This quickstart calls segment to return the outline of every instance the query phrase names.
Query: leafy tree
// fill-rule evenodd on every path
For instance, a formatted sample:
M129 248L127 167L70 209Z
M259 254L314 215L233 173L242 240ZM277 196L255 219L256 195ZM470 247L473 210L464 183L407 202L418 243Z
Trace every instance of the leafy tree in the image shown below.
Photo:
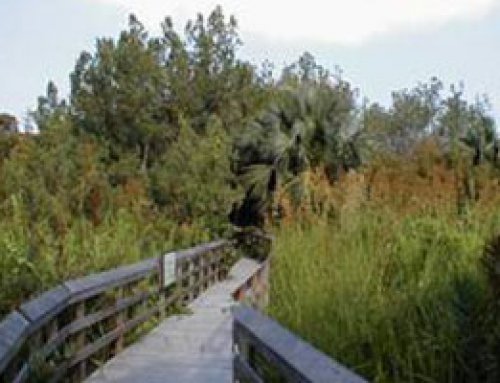
M82 53L71 76L71 110L77 126L86 132L92 133L109 143L112 160L117 160L126 152L134 152L139 156L142 170L150 168L176 138L180 127L179 120L185 120L198 133L204 133L208 122L213 116L217 117L228 132L234 131L253 115L266 98L267 91L259 81L254 69L251 65L236 58L237 49L241 43L237 31L237 22L232 16L227 22L221 9L217 7L206 19L201 15L186 25L184 38L177 33L170 18L166 18L162 25L162 37L149 37L143 26L134 16L130 17L128 30L122 32L118 40L98 39L96 54Z
M301 83L328 83L331 78L331 73L322 66L317 63L313 55L308 52L304 52L297 61L285 67L281 75L280 84L297 85ZM337 74L337 78L340 78L340 73Z
M206 228L208 232L221 234L227 225L227 215L232 201L236 198L238 190L234 190L229 160L230 156L231 142L227 134L222 127L220 121L214 119L209 122L205 132L200 136L183 121L176 141L151 170L151 189L152 198L167 216L174 220L180 225L201 225Z
M166 99L166 76L158 60L158 47L148 41L148 35L143 26L135 17L131 16L129 22L129 29L122 32L117 42L105 38L97 40L97 51L93 56L82 52L72 76L72 88L71 92L72 112L78 127L109 142L112 157L118 159L123 151L135 151L139 158L142 171L151 165L152 159L161 154L165 147L175 136L176 132L172 125L173 116Z
M412 89L406 89L392 93L392 104L386 109L377 104L365 105L363 112L363 123L367 132L371 133L384 150L399 154L409 153L421 140L428 136L434 131L441 105L441 92L443 85L437 78L433 78L427 83L421 83Z
M463 97L463 86L458 87L452 86L450 96L442 101L442 111L439 117L438 135L446 137L450 140L452 156L457 157L460 152L471 152L472 162L474 166L481 164L486 158L495 163L495 147L498 147L494 121L488 114L489 104L487 99L477 99L474 104L469 104Z
M216 7L206 19L200 14L186 25L184 40L174 31L172 21L167 18L163 24L164 44L166 51L164 66L169 74L171 88L170 93L174 105L190 123L194 130L199 133L204 131L206 125L212 116L217 116L225 129L231 133L238 130L239 126L251 119L267 99L267 92L253 66L237 58L237 51L242 43L238 33L236 20L233 16L226 20L221 7Z
M37 109L31 113L31 116L37 125L39 130L43 130L49 126L52 120L64 119L67 115L67 107L65 99L60 99L58 89L54 82L50 81L47 83L46 95L38 97Z

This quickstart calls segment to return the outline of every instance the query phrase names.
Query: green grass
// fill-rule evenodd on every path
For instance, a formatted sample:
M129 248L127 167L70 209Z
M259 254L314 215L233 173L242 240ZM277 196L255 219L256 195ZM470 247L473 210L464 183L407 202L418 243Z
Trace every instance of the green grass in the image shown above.
M160 254L168 250L185 248L191 245L208 241L211 237L207 231L195 226L185 229L180 228L177 224L163 217L142 217L127 210L121 209L105 218L101 225L95 226L83 217L72 221L64 235L55 234L47 221L41 221L29 224L23 214L24 210L14 208L11 214L0 222L0 319L23 302L40 293L49 289L66 280L140 261Z
M320 223L310 227L292 226L282 228L277 231L272 265L270 314L283 324L338 360L375 382L455 382L494 381L496 365L491 360L496 357L487 345L492 335L484 325L488 300L488 287L479 262L485 242L495 231L500 234L500 214L492 212L490 216L476 217L472 214L465 218L453 220L428 216L407 217L398 221L387 211L367 211L343 220L343 225Z

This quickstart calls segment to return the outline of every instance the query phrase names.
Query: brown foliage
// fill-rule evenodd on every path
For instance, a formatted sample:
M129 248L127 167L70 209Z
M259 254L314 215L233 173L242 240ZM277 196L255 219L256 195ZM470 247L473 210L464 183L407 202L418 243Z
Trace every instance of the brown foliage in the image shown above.
M306 191L305 196L300 206L294 208L287 193L281 191L277 202L281 209L285 222L301 219L312 221L318 216L346 216L354 210L369 206L391 209L400 216L417 213L446 214L455 214L459 203L465 198L467 182L472 182L474 191L473 203L478 212L487 211L500 204L500 179L495 169L487 165L472 168L465 166L451 167L447 159L435 142L428 140L421 145L408 157L384 156L374 160L363 169L343 174L339 181L333 184L329 181L325 171L319 167L305 172L302 182Z

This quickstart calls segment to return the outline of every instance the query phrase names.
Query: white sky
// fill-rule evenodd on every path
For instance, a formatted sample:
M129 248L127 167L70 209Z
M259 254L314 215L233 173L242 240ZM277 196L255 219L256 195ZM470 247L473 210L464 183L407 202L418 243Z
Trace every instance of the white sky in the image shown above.
M134 12L150 28L156 28L164 15L171 15L178 26L183 26L186 20L199 12L206 14L218 4L222 5L227 14L236 14L244 36L246 32L275 40L289 41L298 39L318 42L348 45L363 43L377 36L437 27L452 21L477 19L484 16L498 4L498 0L310 0L303 1L283 0L149 0L94 0L92 1L117 5L130 12Z
M160 23L165 16L172 16L177 30L181 33L187 19L193 19L199 11L206 15L220 3L226 15L234 14L239 22L239 32L244 44L238 56L257 65L267 58L276 65L276 72L286 64L292 63L305 51L312 52L318 63L331 70L338 64L343 70L346 79L361 90L361 95L388 105L392 91L410 87L435 75L448 84L463 81L466 86L468 100L473 100L476 94L489 94L493 107L492 111L500 127L500 0L288 0L15 0L0 0L0 14L4 16L0 25L0 112L12 113L22 119L27 110L35 108L37 96L45 93L47 81L54 80L65 98L70 89L69 74L74 68L76 59L82 50L94 52L96 37L116 37L126 27L128 13L135 13L154 36L158 33Z

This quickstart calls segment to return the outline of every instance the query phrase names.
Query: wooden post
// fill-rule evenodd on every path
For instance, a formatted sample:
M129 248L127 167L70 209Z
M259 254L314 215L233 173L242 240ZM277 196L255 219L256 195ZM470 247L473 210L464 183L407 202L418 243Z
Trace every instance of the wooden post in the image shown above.
M141 302L141 305L142 313L146 313L146 312L148 308L148 298L143 298Z
M57 338L56 337L58 333L58 324L57 317L56 317L49 323L48 332L48 339L49 341L55 338Z
M208 267L210 278L210 282L211 284L215 284L217 280L216 275L216 269L217 271L216 262L216 255L214 252L210 252L209 259L209 269Z
M124 335L122 330L123 330L125 322L125 311L121 311L117 313L116 318L116 327L120 333L116 341L115 348L115 355L119 353L123 350L124 344ZM124 294L123 287L119 287L117 291L116 298L116 302L123 298Z
M252 276L250 282L250 303L252 306L258 308L258 295L259 285L259 274L257 273Z
M206 278L208 274L206 268L207 262L206 258L209 254L201 254L199 260L199 267L200 271L199 274L199 278L201 282L200 288L200 292L204 292L207 288L208 290L209 282Z
M39 349L41 348L42 344L42 329L39 329L41 330L36 331L31 340L29 343L30 353L32 355L36 354Z
M166 308L165 289L161 286L160 285L159 292L159 299L158 303L159 307L159 319L161 320L165 319L166 315Z
M76 350L79 351L85 347L86 343L86 329L82 329L77 335L76 340ZM86 313L85 312L85 301L81 301L76 306L76 321L84 318ZM80 362L77 368L77 376L79 380L83 380L86 376L86 360L82 360L84 361Z
M235 333L234 331L233 336L233 352L237 358L246 363L249 364L251 363L251 348L248 340L241 332ZM234 377L237 382L236 378L240 377Z
M183 279L184 275L183 270L183 264L182 262L178 262L175 267L176 267L176 280L175 291L174 293L176 296L175 304L180 307L183 303L184 298L183 285Z
M262 294L259 300L260 300L261 309L265 308L268 306L269 302L269 288L270 288L269 284L270 262L268 258L266 261L265 259L260 279L261 279Z
M224 263L224 258L223 254L219 249L217 252L217 281L224 279L224 273L223 269Z
M196 282L196 280L194 274L194 268L195 268L193 260L189 260L188 263L189 267L188 268L189 277L188 278L188 291L189 289L188 298L189 296L188 301L189 302L193 301L195 296L194 293L194 286Z
M40 368L40 363L45 362L45 358L42 362L40 359L40 350L44 344L43 335L43 328L39 328L33 335L31 340L29 341L29 345L30 367L35 369Z

